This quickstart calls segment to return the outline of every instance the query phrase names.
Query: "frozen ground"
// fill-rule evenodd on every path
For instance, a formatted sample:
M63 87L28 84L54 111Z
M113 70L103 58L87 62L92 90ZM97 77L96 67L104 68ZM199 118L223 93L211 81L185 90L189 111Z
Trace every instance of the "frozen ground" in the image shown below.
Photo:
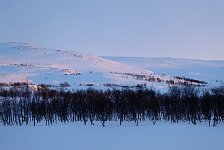
M138 126L136 126L132 123L127 123L120 126L115 122L103 127L99 124L93 125L84 125L80 123L68 124L67 125L61 124L51 126L39 125L35 127L33 126L14 126L0 127L0 150L13 150L17 149L26 150L94 150L149 150L149 149L156 150L223 150L224 144L223 140L224 134L223 125L216 127L210 127L206 125L179 124L161 123L157 123L156 125L152 125L152 123L142 123Z

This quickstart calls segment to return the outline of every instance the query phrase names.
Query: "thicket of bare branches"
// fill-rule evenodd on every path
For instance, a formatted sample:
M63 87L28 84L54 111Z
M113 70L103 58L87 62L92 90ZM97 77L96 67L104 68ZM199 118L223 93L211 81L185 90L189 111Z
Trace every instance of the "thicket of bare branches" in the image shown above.
M140 121L149 120L155 124L157 121L162 120L168 121L172 123L185 122L196 124L200 122L208 122L209 127L211 125L215 126L224 121L224 87L222 86L203 91L193 86L173 86L169 88L169 92L162 94L150 89L142 88L141 87L134 90L128 89L127 88L119 90L115 89L111 90L109 89L105 91L92 89L75 91L73 92L60 88L60 90L51 89L46 85L39 85L36 90L31 89L29 85L25 83L16 83L7 86L2 84L0 86L0 123L4 125L19 125L32 123L34 126L41 121L45 121L47 126L59 122L72 122L81 121L85 124L89 121L92 125L96 121L100 121L104 127L107 121L119 121L120 124L125 121L135 121L137 126Z

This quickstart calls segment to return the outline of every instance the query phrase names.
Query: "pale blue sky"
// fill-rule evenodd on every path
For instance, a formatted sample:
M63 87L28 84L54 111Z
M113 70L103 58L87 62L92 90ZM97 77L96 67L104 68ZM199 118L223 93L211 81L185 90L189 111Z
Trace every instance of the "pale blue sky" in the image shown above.
M14 41L31 42L42 47L77 50L81 52L99 55L124 56L164 57L178 57L204 59L224 59L224 0L0 0L0 42L9 42Z

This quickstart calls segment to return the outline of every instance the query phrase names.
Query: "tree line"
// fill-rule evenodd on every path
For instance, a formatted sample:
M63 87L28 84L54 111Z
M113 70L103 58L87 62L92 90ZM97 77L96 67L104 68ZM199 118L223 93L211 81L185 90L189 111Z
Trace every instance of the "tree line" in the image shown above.
M154 124L158 121L164 120L172 123L187 122L194 124L197 124L201 122L207 122L209 126L216 126L219 124L224 122L224 86L215 87L211 89L201 89L198 87L188 85L170 86L167 93L161 93L154 90L141 87L134 89L122 88L124 89L118 89L98 90L92 89L72 91L61 88L56 90L48 87L47 85L38 85L35 89L31 88L29 84L25 83L16 83L9 86L0 85L0 124L7 125L27 125L31 123L35 126L38 123L44 121L47 125L51 125L60 122L64 123L81 121L85 124L89 123L94 124L95 121L100 121L104 127L107 121L118 121L120 125L125 121L134 121L137 126L140 121L150 120Z

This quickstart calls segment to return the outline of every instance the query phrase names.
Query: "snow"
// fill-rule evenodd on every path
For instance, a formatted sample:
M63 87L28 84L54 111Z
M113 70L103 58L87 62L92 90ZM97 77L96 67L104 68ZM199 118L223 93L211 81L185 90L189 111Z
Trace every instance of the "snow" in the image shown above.
M28 43L0 43L0 76L3 78L0 78L0 82L16 82L27 81L32 82L36 84L42 83L49 84L53 84L65 82L69 82L74 88L79 88L75 85L84 84L88 84L93 83L98 84L106 84L109 82L115 84L123 84L142 83L142 81L137 81L133 78L124 78L120 75L114 75L113 72L124 73L130 73L150 75L153 74L151 70L134 67L117 62L101 58L97 56L91 55L69 50L62 50L41 48Z
M0 145L1 149L8 150L22 149L25 150L48 150L46 149L55 150L68 149L87 150L134 150L138 149L145 150L153 149L160 150L201 150L199 149L208 150L223 150L224 145L223 140L224 131L222 126L212 127L202 124L197 125L187 124L158 123L154 125L150 122L143 122L136 126L132 122L126 123L120 126L115 122L106 123L106 127L102 127L100 124L90 125L84 125L80 123L63 124L59 124L51 126L39 125L35 126L0 126Z
M84 86L88 84L93 84L95 88L102 88L103 84L133 85L146 83L149 86L158 90L164 91L167 86L165 83L149 82L130 77L126 78L124 73L128 73L143 74L149 76L153 75L156 77L166 80L172 79L169 75L174 76L184 76L195 79L203 80L212 85L216 85L216 80L224 80L224 61L211 61L183 59L165 58L147 58L101 57L84 54L77 51L49 49L41 48L28 43L0 43L0 82L5 82L28 81L37 84L45 83L46 84L53 84L57 85L63 82L68 82L72 88L88 88ZM27 126L4 126L0 123L0 149L5 150L13 150L17 149L30 150L43 150L47 149L51 150L67 149L90 150L132 150L136 149L145 150L151 149L162 150L197 150L201 149L206 150L223 150L224 145L223 140L224 131L222 123L216 127L209 127L208 124L202 124L195 125L184 123L173 124L166 122L158 122L154 126L152 122L144 121L137 126L132 122L125 122L120 126L118 122L106 122L106 127L104 127L98 122L93 125L84 125L80 122L64 124L60 123L50 126L46 126L43 122L34 127L30 124ZM153 72L161 74L162 75L154 74Z
M46 84L59 85L60 83L67 82L71 85L70 89L79 89L87 86L88 85L92 85L96 88L109 88L104 86L105 85L109 84L121 86L128 86L145 85L150 88L153 87L157 90L166 92L168 86L166 82L172 80L176 83L180 82L184 83L186 80L174 78L174 76L185 77L208 82L211 85L217 85L219 80L224 80L224 61L208 61L184 59L162 58L141 58L131 57L127 58L123 57L100 57L88 54L84 54L76 51L68 50L48 49L39 47L29 43L0 43L0 82L28 82L36 84ZM152 77L157 80L157 81L146 81ZM143 75L143 78L136 78L140 75ZM158 79L163 82L158 82Z
M145 69L141 67L132 65L125 64L120 62L111 60L88 54L84 54L79 52L68 50L48 49L39 47L32 44L26 43L0 43L0 82L28 82L36 84L46 84L59 85L60 83L67 82L71 85L70 89L79 89L84 87L88 85L93 85L94 87L104 89L106 85L111 84L109 85L127 86L132 87L138 85L146 85L148 88L153 86L159 90L163 91L169 87L165 83L171 79L178 82L178 80L168 75L158 75L153 73L149 68ZM160 79L163 83L157 83L157 81L148 81L146 80L152 77ZM140 75L141 76L146 76L143 78L136 78Z
M102 58L108 59L129 65L135 66L136 67L140 67L144 69L149 69L156 73L161 74L167 74L173 76L181 76L179 77L185 76L185 77L204 81L213 86L219 84L219 81L224 81L224 60L194 60L190 59L172 58L167 57L161 58L151 58L131 57L114 57L106 56Z

